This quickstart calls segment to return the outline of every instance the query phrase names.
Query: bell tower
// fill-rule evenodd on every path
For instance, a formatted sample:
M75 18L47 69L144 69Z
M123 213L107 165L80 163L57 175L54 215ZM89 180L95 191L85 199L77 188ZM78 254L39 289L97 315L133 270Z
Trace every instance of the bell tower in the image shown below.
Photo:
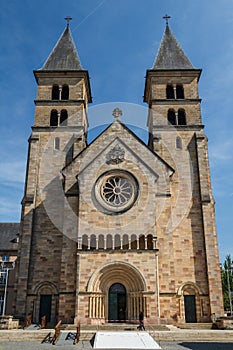
M201 102L198 91L198 86L201 70L194 67L173 34L168 23L169 16L165 16L166 22L166 28L152 69L147 70L144 96L144 100L148 105L149 149L158 154L175 170L171 182L171 213L165 222L161 217L157 219L157 227L163 227L158 235L159 263L161 306L161 313L163 314L163 304L168 301L163 297L170 286L163 290L162 286L166 284L166 273L171 275L175 272L176 276L183 273L182 282L185 287L186 277L201 290L198 299L196 296L196 303L202 303L202 310L197 311L197 321L209 320L211 313L222 314L222 296L215 220L214 201L211 188L210 171L208 159L208 140L204 133L201 114ZM185 319L185 302L181 300L180 320ZM164 273L164 261L171 261L166 264L167 269ZM185 244L190 245L185 252L183 251ZM196 295L194 289L190 294ZM191 321L195 323L195 318Z
M38 86L37 96L35 102L35 108L34 123L29 141L29 145L26 178L24 197L22 201L21 232L18 264L17 269L18 277L16 303L16 315L23 317L32 312L37 318L47 312L47 322L55 323L57 315L68 319L72 317L74 310L75 273L68 279L64 279L69 270L75 271L76 261L75 256L76 242L64 236L64 207L65 199L63 189L63 178L60 171L75 158L87 145L86 139L88 124L88 104L92 101L88 71L83 70L71 33L69 23L71 18L67 18L67 26L58 41L42 68L34 71L34 75ZM67 303L71 306L65 308L62 302Z
M33 131L70 131L78 135L79 145L82 144L81 148L86 146L86 136L88 124L88 103L92 102L89 77L88 72L82 68L74 42L71 33L68 22L64 31L50 55L41 69L33 71L38 85L38 90L37 97L35 101L35 114Z
M201 100L199 99L198 88L198 83L201 73L201 69L195 69L179 44L167 23L160 47L154 64L152 69L147 71L144 101L148 103L149 108L148 125L150 135L149 142L151 148L160 153L162 151L160 143L160 130L177 130L182 131L199 130L203 129L201 118L200 107Z

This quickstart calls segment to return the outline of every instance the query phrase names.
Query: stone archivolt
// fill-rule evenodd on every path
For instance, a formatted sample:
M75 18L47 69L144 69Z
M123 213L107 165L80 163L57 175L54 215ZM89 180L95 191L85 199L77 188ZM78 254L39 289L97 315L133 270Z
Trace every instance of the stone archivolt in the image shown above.
M107 318L108 312L108 294L110 287L116 283L122 284L127 289L127 318L130 320L136 320L140 311L146 314L147 306L147 291L146 282L140 271L130 264L119 261L115 261L102 266L96 270L91 277L88 283L87 291L89 295L89 318Z

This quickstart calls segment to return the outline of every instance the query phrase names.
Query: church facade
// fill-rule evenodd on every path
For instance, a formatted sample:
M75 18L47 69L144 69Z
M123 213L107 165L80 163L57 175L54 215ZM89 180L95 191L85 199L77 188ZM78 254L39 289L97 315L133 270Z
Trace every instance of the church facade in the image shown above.
M194 68L167 24L153 68L147 71L144 98L148 106L148 129L149 141L146 145L121 120L121 111L117 108L113 111L114 121L91 143L87 145L88 119L88 106L92 101L88 71L82 69L75 45L68 25L42 68L33 72L39 88L35 102L35 114L29 146L24 198L22 202L22 214L18 256L16 271L17 277L16 290L15 315L22 318L32 313L35 323L45 314L49 323L53 324L61 319L67 323L79 322L94 324L113 322L136 322L139 312L143 312L146 323L208 322L212 314L221 315L223 311L222 294L215 220L214 203L211 188L207 143L202 124L198 86L201 70Z

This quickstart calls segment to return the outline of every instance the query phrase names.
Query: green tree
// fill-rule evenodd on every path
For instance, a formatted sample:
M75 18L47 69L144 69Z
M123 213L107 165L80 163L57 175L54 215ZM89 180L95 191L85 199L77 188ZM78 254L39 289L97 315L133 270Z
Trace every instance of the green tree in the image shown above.
M233 306L233 266L232 261L230 253L229 255L227 255L225 260L221 269L222 287L223 291L224 307L224 308L226 311L230 311L230 299L231 297L232 308Z

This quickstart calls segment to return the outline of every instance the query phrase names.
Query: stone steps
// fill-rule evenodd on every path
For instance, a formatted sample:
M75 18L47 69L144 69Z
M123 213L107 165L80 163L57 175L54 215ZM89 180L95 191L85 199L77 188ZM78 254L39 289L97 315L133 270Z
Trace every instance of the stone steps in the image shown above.
M37 341L41 342L50 332L51 338L54 334L54 329L50 329L32 330L27 330L20 329L16 330L0 330L0 341Z
M185 329L198 330L211 330L213 325L212 323L183 323L185 324L180 324L177 326L181 329Z
M164 341L165 342L182 342L186 341L191 342L232 342L233 346L233 330L204 330L182 329L173 327L166 331L157 331L152 328L147 327L146 331L153 337L156 342ZM26 341L30 341L41 342L45 338L47 334L51 333L51 337L54 333L54 329L46 329L34 331L21 330L0 330L0 341L19 341L23 342ZM88 329L86 330L81 330L80 340L80 344L88 344L94 335L97 329Z
M158 342L162 341L167 342L232 342L232 346L233 344L233 331L227 330L183 330L179 329L179 330L167 332L149 332L152 337Z
M107 324L97 325L90 325L84 324L86 325L81 325L81 332L89 331L93 331L96 332L97 330L102 331L137 331L138 324L134 324L124 323L120 324L108 323ZM154 330L159 331L167 331L170 329L165 325L157 325L145 324L145 328ZM74 324L63 324L61 328L63 330L74 330L76 329Z
M81 332L80 337L80 341L88 342L88 341L90 342L94 337L96 333L97 332L93 332L89 331L91 332L86 333L88 332Z

